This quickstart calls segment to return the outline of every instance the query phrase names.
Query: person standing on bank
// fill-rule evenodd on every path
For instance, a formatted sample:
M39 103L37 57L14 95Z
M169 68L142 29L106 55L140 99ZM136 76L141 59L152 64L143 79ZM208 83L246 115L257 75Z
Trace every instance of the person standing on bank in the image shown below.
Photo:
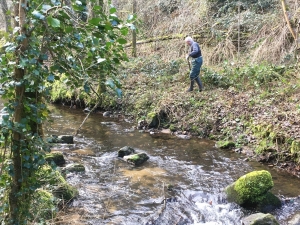
M192 67L190 71L190 78L191 82L190 83L190 88L186 91L189 92L193 91L194 83L195 80L199 88L199 92L201 92L203 88L202 83L199 76L200 75L200 71L203 61L200 47L198 43L194 41L193 40L191 37L186 37L185 39L186 45L187 43L190 47L190 53L186 55L186 57L187 61L190 56L192 59L191 61Z

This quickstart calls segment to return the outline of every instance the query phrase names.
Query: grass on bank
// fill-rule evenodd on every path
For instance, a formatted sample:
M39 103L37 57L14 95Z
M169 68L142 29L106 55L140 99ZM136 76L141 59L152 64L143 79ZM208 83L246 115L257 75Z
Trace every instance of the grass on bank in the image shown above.
M123 96L121 102L113 101L117 97L111 93L106 96L106 102L115 103L108 105L107 109L122 109L124 114L131 115L138 121L150 119L157 115L159 122L160 128L169 128L173 131L187 131L196 136L218 140L229 140L235 142L237 147L249 145L259 154L270 151L286 151L290 154L295 155L295 150L291 151L291 144L297 145L298 132L297 123L299 119L299 106L300 95L299 82L297 73L299 69L297 66L258 64L254 65L238 66L225 62L221 68L217 70L203 66L201 76L205 90L201 93L195 91L191 93L186 92L189 85L188 68L185 60L163 61L157 55L152 57L131 59L120 71L119 78L122 84ZM288 120L292 117L293 121Z

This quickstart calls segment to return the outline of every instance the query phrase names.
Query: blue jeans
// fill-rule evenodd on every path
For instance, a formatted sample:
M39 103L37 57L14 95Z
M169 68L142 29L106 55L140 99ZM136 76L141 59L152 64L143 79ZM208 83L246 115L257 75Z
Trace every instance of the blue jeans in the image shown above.
M203 63L203 61L202 56L199 57L194 59L193 58L191 62L192 66L190 73L190 79L193 80L194 80L199 76L201 67Z
M195 80L197 84L198 85L200 90L202 90L203 86L199 76L200 74L201 67L203 63L203 60L201 55L200 57L193 59L192 59L191 63L192 61L192 67L190 72L191 86L192 84L192 87ZM190 88L193 89L193 87Z

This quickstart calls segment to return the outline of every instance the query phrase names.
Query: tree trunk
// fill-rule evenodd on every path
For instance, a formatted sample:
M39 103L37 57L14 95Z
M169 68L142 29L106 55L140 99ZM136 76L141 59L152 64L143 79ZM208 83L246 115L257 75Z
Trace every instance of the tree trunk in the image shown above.
M24 194L22 192L22 185L23 181L22 172L22 163L21 152L23 137L22 133L14 131L12 135L12 149L13 173L10 193L9 194L9 200L10 210L8 224L24 224L23 209L20 203L23 201ZM25 92L25 88L23 84L15 87L15 102L17 103L15 107L14 120L15 123L20 123L24 113L24 109L23 100ZM20 32L22 34L25 36L26 30L25 21L26 13L22 6L26 6L26 0L20 0L14 7L15 16L19 16L19 23L16 19L14 25L16 27L21 27ZM19 51L16 56L16 64L19 65L20 57L26 50L28 47L28 40L26 37L19 46ZM19 68L16 65L15 70L14 75L16 82L22 81L25 73L24 69Z

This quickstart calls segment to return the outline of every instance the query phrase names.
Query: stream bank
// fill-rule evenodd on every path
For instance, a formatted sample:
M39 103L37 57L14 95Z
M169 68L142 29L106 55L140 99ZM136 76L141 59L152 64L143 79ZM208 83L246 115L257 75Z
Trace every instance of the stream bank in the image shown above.
M235 145L231 150L246 154L249 160L259 161L273 168L285 170L299 178L300 172L299 162L300 141L300 114L299 107L300 97L299 80L297 76L297 68L289 68L281 66L260 66L257 70L254 76L250 77L245 71L251 67L239 68L227 68L214 74L210 69L204 67L201 76L204 86L204 91L200 93L196 90L187 94L186 90L189 84L188 73L185 62L180 59L176 61L163 61L154 56L146 59L133 59L126 63L120 71L119 78L122 85L123 98L117 98L113 91L109 89L103 95L104 99L98 110L103 111L119 112L119 116L131 117L138 127L141 120L145 124L139 127L146 130L150 128L159 131L169 129L172 134L184 134L201 138L205 138L215 141L230 141ZM59 86L65 90L69 87ZM152 124L154 128L148 127ZM75 95L75 99L79 97Z

